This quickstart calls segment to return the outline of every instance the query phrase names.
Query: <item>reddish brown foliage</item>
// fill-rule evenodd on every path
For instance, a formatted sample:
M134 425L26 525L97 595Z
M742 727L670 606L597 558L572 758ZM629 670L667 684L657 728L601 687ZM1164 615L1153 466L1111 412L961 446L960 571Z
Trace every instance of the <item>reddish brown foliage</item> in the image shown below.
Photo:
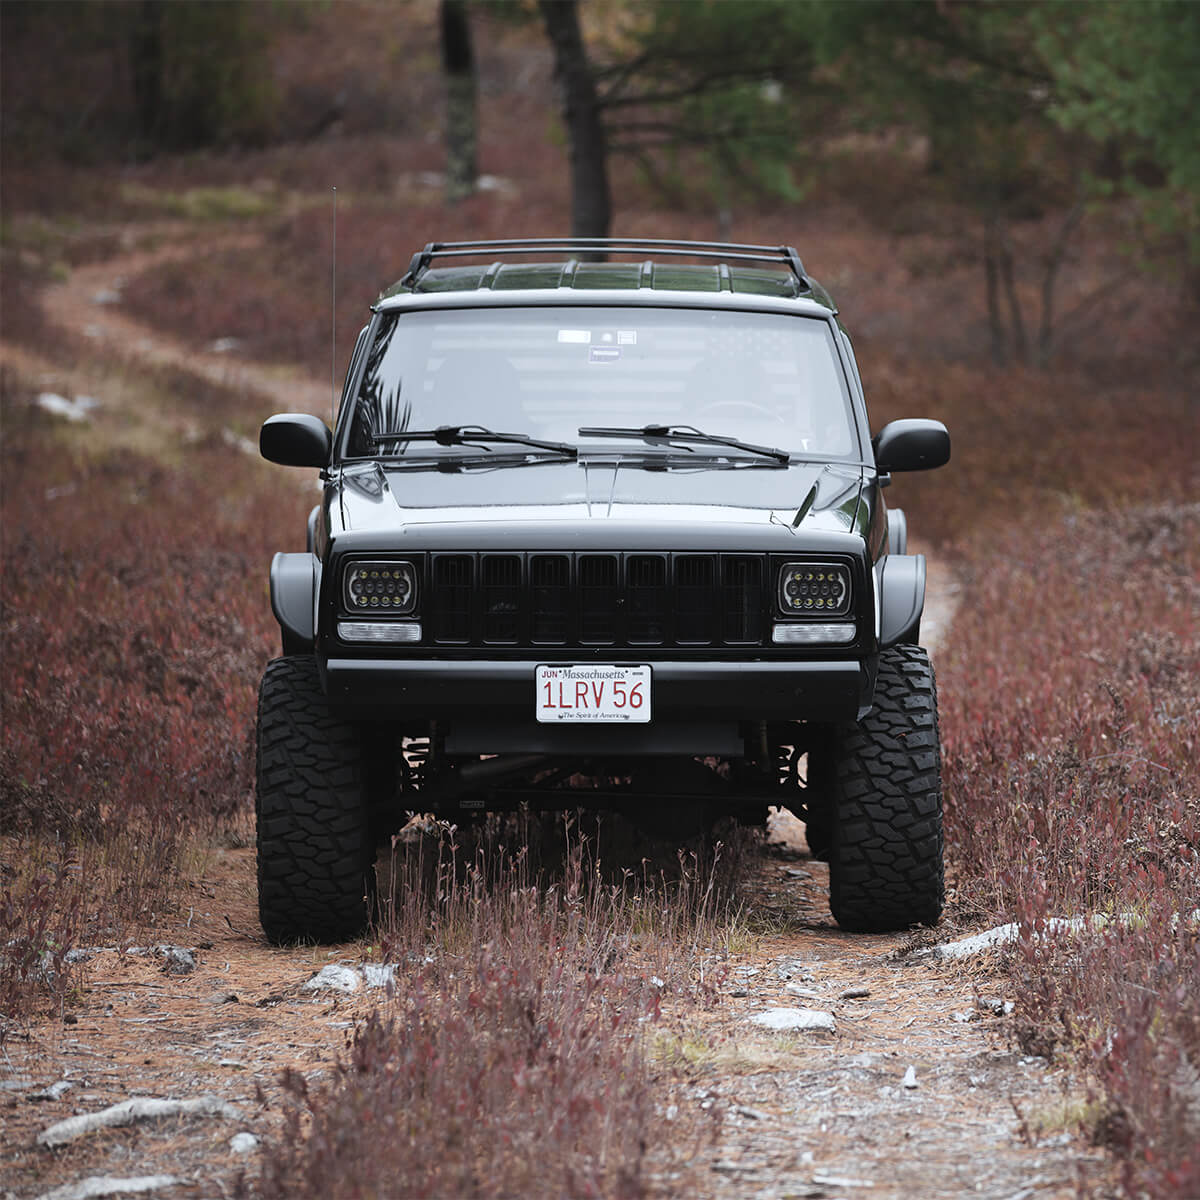
M44 951L59 954L79 939L138 927L175 894L181 850L194 830L209 831L242 816L252 758L249 751L255 679L276 637L263 597L263 571L279 534L279 498L251 490L228 472L228 447L197 442L186 465L170 469L127 452L64 453L47 423L28 414L28 392L6 394L2 579L4 654L0 669L3 768L0 772L0 836L21 840L25 867L7 872L0 943L17 936L33 962ZM2 997L6 1013L19 1008L24 984L62 985L54 970L26 972ZM298 492L291 520L298 529L303 519Z

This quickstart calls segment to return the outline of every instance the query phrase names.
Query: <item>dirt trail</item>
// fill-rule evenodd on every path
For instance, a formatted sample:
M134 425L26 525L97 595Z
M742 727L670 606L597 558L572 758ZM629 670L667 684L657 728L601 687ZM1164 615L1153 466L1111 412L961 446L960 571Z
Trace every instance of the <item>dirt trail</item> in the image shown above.
M779 816L748 891L746 905L785 919L791 934L763 940L753 951L727 961L715 1008L701 1012L666 1003L668 1026L680 1033L698 1104L719 1103L727 1113L710 1161L695 1163L686 1190L719 1197L982 1197L1011 1200L1074 1195L1077 1177L1100 1177L1105 1162L1064 1133L1027 1144L1017 1108L1034 1124L1062 1107L1067 1082L1040 1061L1009 1051L1003 1036L1003 983L982 964L929 965L897 957L909 937L841 934L828 914L828 869L804 855L800 824ZM69 1013L34 1026L27 1040L10 1040L0 1061L0 1196L32 1197L86 1176L172 1174L181 1181L153 1192L162 1197L228 1194L240 1170L254 1171L255 1151L236 1151L230 1143L238 1132L269 1134L275 1117L255 1097L278 1098L278 1074L288 1066L310 1073L328 1066L380 992L306 992L303 985L323 966L346 955L339 949L280 950L266 946L257 925L253 850L215 850L175 926L160 928L160 940L194 950L195 968L176 975L162 956L102 951L91 957L83 990ZM44 297L49 319L75 331L96 325L91 341L100 350L146 363L185 367L217 382L270 394L282 408L328 411L328 387L212 353L198 354L121 314L116 303L92 304L89 298L157 262L196 251L195 245L164 248L81 269ZM212 1119L106 1131L52 1152L35 1145L36 1135L54 1122L138 1095L177 1098L214 1094L239 1106L242 1120ZM751 1016L777 1006L810 1008L834 1015L834 1033L770 1033L750 1024ZM932 562L926 634L933 643L946 638L956 598L946 569ZM685 1182L668 1176L659 1181L662 1195L677 1194ZM36 1094L63 1080L71 1086L52 1099Z
M209 348L199 353L168 334L145 325L120 310L120 293L126 281L159 266L234 248L250 249L261 240L255 233L170 241L150 249L134 249L116 258L75 268L66 281L48 287L42 295L43 309L52 324L88 338L99 351L151 366L180 368L199 375L213 384L235 390L254 391L270 398L278 411L304 411L328 418L331 407L331 384L315 381L296 369L243 362L234 351Z

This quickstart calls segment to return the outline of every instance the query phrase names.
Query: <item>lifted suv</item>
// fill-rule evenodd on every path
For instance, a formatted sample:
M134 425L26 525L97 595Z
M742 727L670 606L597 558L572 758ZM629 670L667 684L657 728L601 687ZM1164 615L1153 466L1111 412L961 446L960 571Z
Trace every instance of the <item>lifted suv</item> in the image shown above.
M275 415L261 428L261 453L274 463L321 468L325 495L309 519L307 551L275 556L269 586L285 655L268 664L259 698L257 792L260 917L270 940L340 940L361 930L371 910L374 850L414 810L454 818L518 807L620 810L658 835L686 840L721 817L762 824L771 805L787 806L805 821L811 851L830 862L832 914L848 930L885 930L938 921L943 901L940 757L934 672L918 641L925 586L924 557L907 554L905 517L882 500L892 472L938 467L949 459L949 435L938 421L896 420L871 437L855 356L834 305L791 248L660 241L559 239L427 245L374 308L353 352L334 432L312 415Z

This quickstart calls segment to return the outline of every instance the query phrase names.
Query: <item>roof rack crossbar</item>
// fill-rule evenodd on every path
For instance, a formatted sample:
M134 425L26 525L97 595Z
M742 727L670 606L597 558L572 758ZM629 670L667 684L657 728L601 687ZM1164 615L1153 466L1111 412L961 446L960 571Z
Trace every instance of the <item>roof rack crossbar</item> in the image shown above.
M454 258L473 257L483 254L505 255L547 251L572 255L588 251L639 254L649 250L662 255L709 258L723 261L754 262L770 262L785 265L794 275L801 290L812 287L797 251L790 246L688 241L670 239L561 237L557 238L494 240L443 243L431 242L413 256L403 283L413 282L437 258Z

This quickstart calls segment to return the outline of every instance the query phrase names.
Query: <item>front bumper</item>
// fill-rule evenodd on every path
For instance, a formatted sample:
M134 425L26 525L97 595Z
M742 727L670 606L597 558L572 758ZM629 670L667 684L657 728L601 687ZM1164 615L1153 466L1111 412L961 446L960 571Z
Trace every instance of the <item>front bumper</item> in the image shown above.
M652 674L654 720L647 726L575 726L572 734L597 741L654 742L656 728L665 736L688 726L737 728L759 721L837 721L857 719L871 704L875 671L858 659L810 661L656 661L648 657L637 661L623 653L608 660L649 662ZM436 721L445 729L493 724L540 729L543 742L554 731L535 722L535 667L547 658L446 660L331 657L324 661L322 672L330 705L350 718L406 722Z

